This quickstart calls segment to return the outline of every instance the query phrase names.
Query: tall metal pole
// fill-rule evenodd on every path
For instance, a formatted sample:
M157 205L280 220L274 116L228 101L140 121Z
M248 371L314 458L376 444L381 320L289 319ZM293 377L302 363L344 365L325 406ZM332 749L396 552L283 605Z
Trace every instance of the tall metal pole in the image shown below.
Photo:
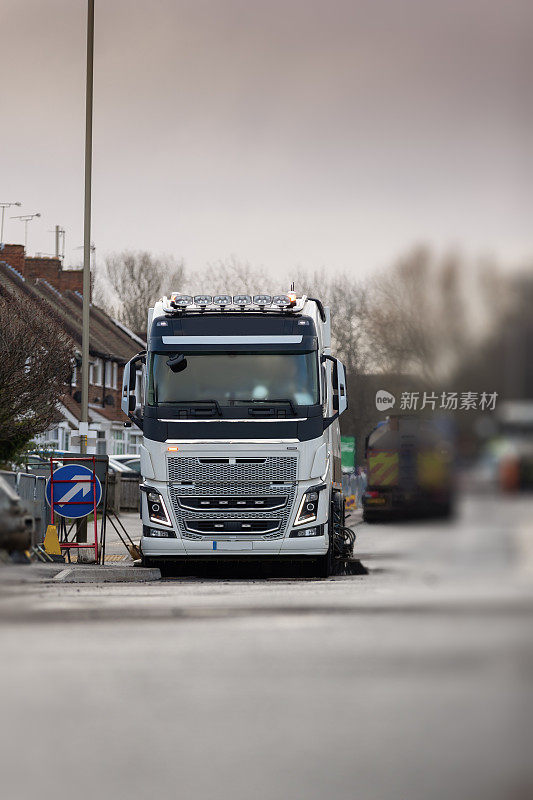
M92 140L93 92L94 15L94 0L88 0L87 35L86 103L85 156L84 232L83 287L82 338L82 385L81 408L81 422L88 423L89 364L89 323L90 301L91 214ZM81 452L86 453L87 442L81 437Z
M82 386L80 432L80 453L86 456L87 450L88 404L89 384L89 328L90 306L90 252L91 230L91 187L92 165L92 124L93 102L93 62L94 40L94 0L88 0L87 33L86 99L85 160L84 222L83 295L82 320ZM76 542L81 543L87 542L87 517L83 517L76 526ZM86 551L78 550L78 560L84 560L80 555Z

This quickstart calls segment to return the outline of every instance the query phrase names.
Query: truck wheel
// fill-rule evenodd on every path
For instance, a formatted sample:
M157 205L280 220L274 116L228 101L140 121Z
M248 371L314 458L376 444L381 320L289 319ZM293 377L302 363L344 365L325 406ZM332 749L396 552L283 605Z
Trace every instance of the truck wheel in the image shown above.
M450 519L453 515L453 506L450 500L439 505L434 511L434 516L441 519Z
M316 560L315 567L313 571L314 576L318 578L325 578L329 577L332 573L332 567L329 552L323 556L318 557Z
M333 564L333 545L330 537L330 542L328 550L326 554L317 558L315 563L314 576L321 578L325 578L330 576L334 573Z

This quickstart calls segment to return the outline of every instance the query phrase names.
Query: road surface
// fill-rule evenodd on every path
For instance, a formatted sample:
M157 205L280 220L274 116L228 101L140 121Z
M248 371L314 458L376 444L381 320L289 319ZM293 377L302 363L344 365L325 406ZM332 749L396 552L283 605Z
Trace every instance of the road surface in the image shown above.
M533 796L533 587L533 500L478 496L463 499L455 523L357 525L357 549L370 574L321 580L183 578L151 584L92 585L0 584L2 726L0 783L8 800L32 798L164 798L258 800L527 800Z

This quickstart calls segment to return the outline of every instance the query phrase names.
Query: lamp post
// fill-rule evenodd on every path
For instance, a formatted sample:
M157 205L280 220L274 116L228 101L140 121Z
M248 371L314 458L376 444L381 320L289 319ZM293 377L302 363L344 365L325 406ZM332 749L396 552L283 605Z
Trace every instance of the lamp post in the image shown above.
M93 65L94 43L94 0L88 0L87 31L86 103L85 146L85 181L84 204L83 287L82 329L82 377L81 422L88 424L89 361L89 322L90 300L90 270L91 248L91 187L92 165L92 127L93 105ZM87 446L86 441L81 436L81 453L85 455Z
M3 235L4 231L4 221L5 209L12 206L16 206L20 207L22 202L0 202L0 206L2 210L1 215L1 223L0 242L3 243L4 241Z
M83 289L82 310L82 353L81 376L80 455L86 455L87 451L88 423L89 366L89 329L90 307L90 268L91 246L91 197L93 88L94 19L94 0L88 0L87 13L87 46L86 91L85 144L84 199ZM76 543L87 543L87 516L77 523L76 530ZM79 559L84 551L79 549Z
M18 219L23 222L24 222L25 226L24 249L27 251L28 229L28 223L34 219L42 216L39 212L32 214L20 215L11 217L11 219Z

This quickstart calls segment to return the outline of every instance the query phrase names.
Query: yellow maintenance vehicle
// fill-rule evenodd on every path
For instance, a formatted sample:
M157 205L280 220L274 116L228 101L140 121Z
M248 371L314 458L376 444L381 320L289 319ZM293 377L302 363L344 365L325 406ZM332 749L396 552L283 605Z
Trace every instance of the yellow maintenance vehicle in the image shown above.
M391 415L372 430L365 442L365 456L367 468L367 486L363 496L363 520L368 522L400 517L432 516L449 517L452 511L453 499L452 451L449 440L434 422L417 416L401 415Z

